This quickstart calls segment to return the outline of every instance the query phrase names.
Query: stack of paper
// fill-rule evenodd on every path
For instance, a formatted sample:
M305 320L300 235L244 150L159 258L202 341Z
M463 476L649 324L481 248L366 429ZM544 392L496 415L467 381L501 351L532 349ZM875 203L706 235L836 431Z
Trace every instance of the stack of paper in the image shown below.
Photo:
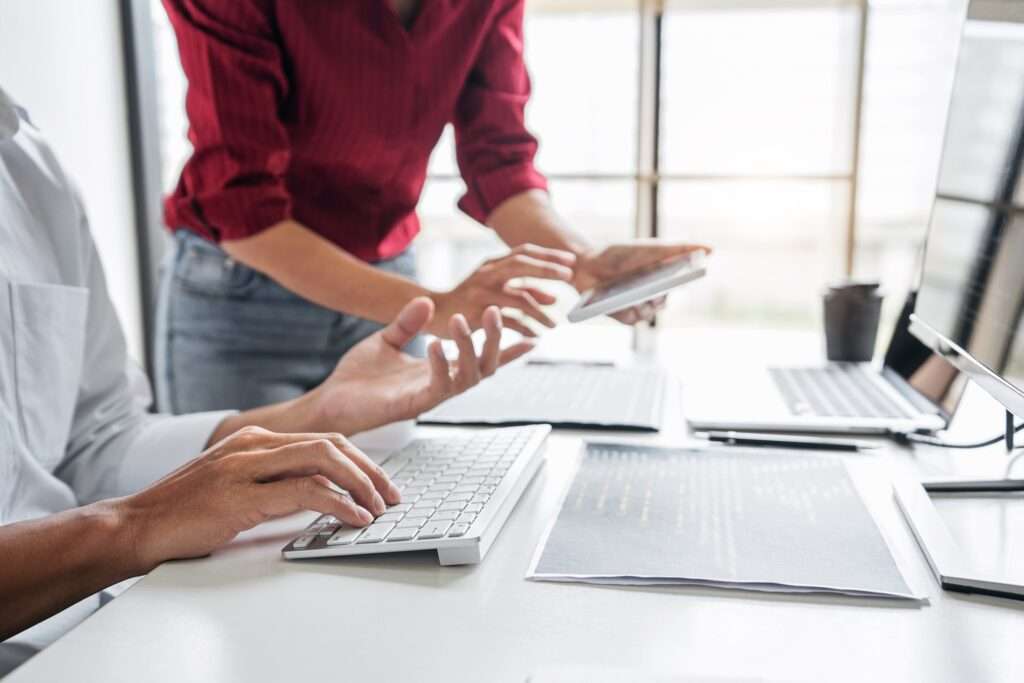
M862 500L842 461L833 457L764 449L669 449L604 443L589 444L558 516L538 548L528 577L541 580L628 584L683 584L790 592L830 592L854 595L918 599L907 583L875 521Z

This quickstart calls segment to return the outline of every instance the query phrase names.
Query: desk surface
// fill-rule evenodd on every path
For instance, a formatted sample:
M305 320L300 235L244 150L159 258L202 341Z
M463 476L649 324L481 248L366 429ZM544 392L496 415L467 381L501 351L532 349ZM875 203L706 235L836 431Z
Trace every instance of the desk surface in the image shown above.
M93 681L247 681L312 680L523 681L531 674L566 666L629 667L686 675L820 681L839 680L1018 681L1024 679L1020 649L1024 639L1024 610L1017 603L943 593L936 586L885 488L870 494L881 524L909 574L926 588L931 603L920 608L888 601L816 596L785 596L693 588L631 588L533 582L524 579L531 556L569 481L584 432L565 432L552 435L544 468L526 492L483 564L470 567L440 567L433 553L286 562L279 550L313 515L303 515L264 525L208 559L165 564L14 674L11 683L73 679ZM947 501L956 520L950 527L999 560L1013 562L1024 539L1024 498L1013 501ZM999 454L950 456L949 452L907 452L892 448L876 456L854 455L856 468L942 473L969 461L974 469L1001 466ZM678 369L703 348L720 348L713 333L663 338ZM660 435L624 438L669 444L684 437L678 422ZM679 404L673 399L666 408L678 416Z

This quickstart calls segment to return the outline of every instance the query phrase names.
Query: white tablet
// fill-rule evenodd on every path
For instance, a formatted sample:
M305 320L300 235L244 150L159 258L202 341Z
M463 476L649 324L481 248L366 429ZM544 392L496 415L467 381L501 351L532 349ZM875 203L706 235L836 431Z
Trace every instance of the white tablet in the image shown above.
M602 315L612 314L657 298L675 288L702 277L706 271L704 254L699 251L690 256L672 261L663 265L633 273L583 293L578 303L568 315L569 322L578 322Z

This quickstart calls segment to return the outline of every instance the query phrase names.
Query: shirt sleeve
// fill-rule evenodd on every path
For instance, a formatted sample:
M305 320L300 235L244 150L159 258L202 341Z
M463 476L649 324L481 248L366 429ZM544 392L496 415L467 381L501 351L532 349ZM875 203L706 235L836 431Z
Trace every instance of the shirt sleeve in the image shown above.
M190 122L190 138L196 151L181 182L187 184L193 211L214 240L237 239L255 234L291 216L292 202L283 178L290 160L290 139L279 115L290 90L272 13L265 0L163 0L177 38L182 66L188 81L186 107Z
M546 179L534 168L533 162L538 146L536 138L529 133L525 124L525 108L530 95L531 86L524 60L523 24L525 0L511 0L496 16L458 101L454 120L457 160L468 190L459 202L459 208L482 224L496 207L511 196L530 189L547 189Z
M88 245L84 267L84 285L88 287L89 297L83 368L68 445L56 475L69 485L82 504L138 491L201 453L214 430L230 412L214 412L180 416L157 415L147 412L152 396L146 376L128 355L123 333L108 293L100 260L83 219L83 244Z

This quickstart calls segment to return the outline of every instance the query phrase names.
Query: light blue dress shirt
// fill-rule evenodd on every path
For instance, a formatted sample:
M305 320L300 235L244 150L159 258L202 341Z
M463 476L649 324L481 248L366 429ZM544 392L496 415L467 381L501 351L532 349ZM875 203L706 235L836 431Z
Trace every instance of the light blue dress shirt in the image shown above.
M40 517L104 498L135 492L199 454L226 412L206 413L174 417L147 413L152 396L145 375L128 356L122 330L107 291L103 272L79 198L54 156L24 112L0 88L0 525ZM92 612L100 604L101 596L95 596L0 645L0 674Z

